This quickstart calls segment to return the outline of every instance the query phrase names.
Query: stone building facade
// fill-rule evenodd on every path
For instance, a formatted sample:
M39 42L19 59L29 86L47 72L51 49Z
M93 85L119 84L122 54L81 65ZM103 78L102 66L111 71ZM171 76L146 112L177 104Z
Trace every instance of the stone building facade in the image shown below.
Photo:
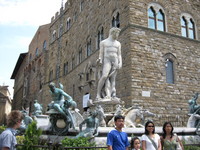
M11 111L12 102L10 93L8 89L8 86L0 86L0 125L5 125L6 123L6 118L7 116Z
M43 96L39 100L46 106L51 101L48 85L50 82L61 83L64 85L64 89L78 104L79 109L83 112L82 105L82 101L83 97L86 93L90 93L91 99L95 100L97 83L100 72L96 62L99 52L99 42L107 37L109 29L113 26L118 26L121 30L119 40L122 46L122 53L123 65L117 76L117 96L121 98L125 103L125 107L127 108L133 105L138 105L159 115L154 119L157 125L161 125L165 121L172 121L175 126L185 126L188 118L188 100L191 99L195 92L199 92L199 85L200 81L199 76L200 68L199 64L200 60L200 43L199 39L200 31L200 5L199 0L178 0L174 1L156 0L131 0L127 1L121 0L100 0L96 1L88 0L68 0L65 5L52 19L49 28L49 48L44 59L46 62L44 77L42 88ZM30 77L33 83L35 79Z
M13 105L12 109L18 109L20 110L29 108L30 112L32 111L33 102L35 99L42 100L43 94L42 87L45 80L45 66L49 66L46 63L45 59L49 45L48 43L49 35L49 24L45 24L47 25L41 25L38 29L33 38L29 46L29 49L27 53L21 53L19 57L12 75L10 79L15 79L14 88Z

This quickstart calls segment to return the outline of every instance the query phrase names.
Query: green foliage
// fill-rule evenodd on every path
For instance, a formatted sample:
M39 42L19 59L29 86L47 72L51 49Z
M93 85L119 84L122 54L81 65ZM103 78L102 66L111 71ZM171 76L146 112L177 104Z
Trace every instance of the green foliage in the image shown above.
M94 142L90 142L90 138L82 137L77 138L73 139L74 138L67 138L67 137L60 142L62 142L62 146L65 147L95 147L96 146Z
M41 129L37 129L37 125L36 121L33 121L32 123L28 125L28 127L25 132L23 146L17 148L20 150L36 150L40 149L36 147L32 147L35 145L39 145L39 138L42 133L42 130Z
M184 150L200 150L200 147L198 146L184 146Z
M6 126L2 125L1 127L0 125L0 135L6 128Z
M23 144L24 142L24 136L16 136L17 142L17 144Z

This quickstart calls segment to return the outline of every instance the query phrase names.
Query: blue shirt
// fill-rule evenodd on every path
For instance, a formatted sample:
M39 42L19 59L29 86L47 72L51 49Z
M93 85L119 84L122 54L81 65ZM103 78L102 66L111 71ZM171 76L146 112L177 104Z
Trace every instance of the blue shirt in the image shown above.
M118 131L119 130L113 129L115 130L112 130L108 133L107 138L107 145L112 146L113 150L125 150L127 146L128 147L130 145L128 141L128 138L127 133Z
M15 135L16 134L16 130L15 130L11 128L8 128L0 134L0 149L4 148L2 147L7 147L11 150L16 150L16 149L15 147L17 143Z

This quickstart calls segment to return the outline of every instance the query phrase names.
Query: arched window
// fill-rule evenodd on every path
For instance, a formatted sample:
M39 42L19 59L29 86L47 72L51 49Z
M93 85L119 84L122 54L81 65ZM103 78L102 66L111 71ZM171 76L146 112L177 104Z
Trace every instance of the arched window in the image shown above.
M67 30L69 30L71 26L71 19L69 17L67 20Z
M80 48L79 51L78 58L78 62L81 63L82 61L82 48Z
M166 31L165 19L165 15L164 10L159 4L155 3L151 3L149 7L148 8L148 28L149 28L161 31Z
M61 24L59 30L59 38L63 33L63 24Z
M156 29L156 15L154 10L151 6L148 11L148 27L152 29Z
M182 36L187 37L187 23L184 17L182 17L181 20L181 30Z
M193 23L192 19L190 19L188 24L188 28L189 38L194 39L195 39L195 34L194 25L194 21Z
M186 13L182 14L182 15L180 19L181 19L181 34L183 37L187 37L193 39L197 38L196 37L195 32L195 25L194 20L193 20L191 15Z
M63 74L66 75L68 72L68 62L67 62L65 63L64 64L64 70Z
M100 47L100 43L104 38L104 30L102 26L101 30L98 31L97 40L97 49L101 48Z
M166 82L172 84L174 83L174 74L173 61L169 59L166 59Z
M56 30L54 30L52 36L52 43L55 39L56 41Z
M29 57L29 62L33 61L32 60L32 54L30 54Z
M38 47L37 49L36 47L35 53L35 57L37 57L39 53Z
M112 27L118 27L119 29L120 25L119 13L117 13L116 16L113 16L112 23Z
M91 55L92 52L91 47L91 38L87 43L87 57Z
M47 47L46 41L46 39L43 43L43 50L46 50L46 45Z
M164 12L163 14L162 10L159 10L158 14L157 15L157 30L164 31L165 31L165 25L164 27L165 22L164 17Z
M72 60L72 69L76 68L75 67L75 57L73 55Z

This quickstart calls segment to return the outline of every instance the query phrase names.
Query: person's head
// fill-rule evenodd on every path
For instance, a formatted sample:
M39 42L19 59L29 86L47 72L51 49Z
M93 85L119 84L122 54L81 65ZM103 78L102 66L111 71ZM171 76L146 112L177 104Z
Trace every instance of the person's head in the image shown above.
M124 126L124 116L120 115L118 115L114 117L115 126L118 128L123 128Z
M135 137L131 139L131 148L133 148L137 150L140 149L141 143L140 144L140 139L137 137Z
M167 134L170 134L171 135L171 139L173 135L173 129L174 129L171 123L172 122L165 122L163 125L163 138L165 138Z
M7 126L11 128L16 128L16 129L20 127L21 123L21 122L23 119L23 115L20 111L16 110L12 110L14 111L11 111L9 115L7 117Z
M145 134L148 135L151 133L154 134L155 132L155 126L153 122L151 121L147 121L145 125Z
M50 90L53 91L55 90L55 83L51 82L49 85Z
M114 27L113 27L109 30L109 34L111 37L111 34L113 38L116 39L117 39L121 30L121 29Z

